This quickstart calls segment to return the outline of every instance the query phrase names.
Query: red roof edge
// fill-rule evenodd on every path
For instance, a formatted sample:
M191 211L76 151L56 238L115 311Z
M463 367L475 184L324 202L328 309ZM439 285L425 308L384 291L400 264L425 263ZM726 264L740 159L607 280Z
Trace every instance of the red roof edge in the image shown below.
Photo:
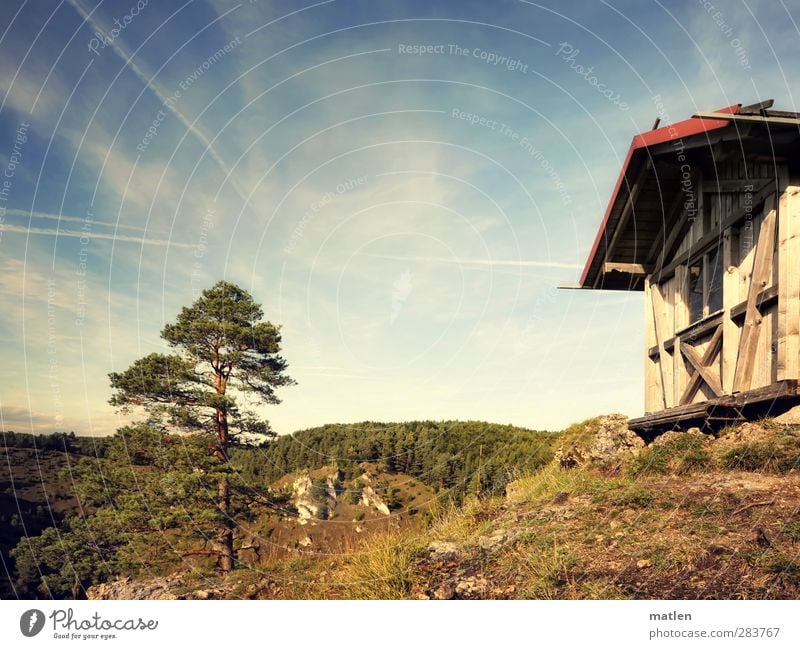
M675 141L687 137L727 127L731 122L727 120L691 118L637 135L633 138L609 202L602 222L598 231L580 279L580 286L585 288L585 282L604 235L607 223L625 177L633 155L638 149L645 148L666 142ZM737 114L742 104L736 104L720 109L714 112Z

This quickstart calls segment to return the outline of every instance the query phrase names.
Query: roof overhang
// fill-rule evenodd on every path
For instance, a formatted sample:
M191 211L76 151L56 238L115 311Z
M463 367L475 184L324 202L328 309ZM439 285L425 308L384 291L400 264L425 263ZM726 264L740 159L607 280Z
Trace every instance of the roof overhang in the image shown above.
M738 104L715 111L710 117L695 117L637 135L633 138L580 279L578 288L616 290L642 290L648 269L641 262L644 248L654 245L647 237L636 237L637 222L645 223L646 215L637 213L637 200L645 194L656 195L661 203L658 216L662 223L669 217L670 205L664 205L660 198L670 192L662 191L662 185L674 182L675 178L668 178L657 169L653 152L669 150L671 145L677 156L693 143L708 146L714 144L710 133L729 127L731 120L721 119L720 114L737 115L742 105ZM625 243L621 246L623 232L627 233Z

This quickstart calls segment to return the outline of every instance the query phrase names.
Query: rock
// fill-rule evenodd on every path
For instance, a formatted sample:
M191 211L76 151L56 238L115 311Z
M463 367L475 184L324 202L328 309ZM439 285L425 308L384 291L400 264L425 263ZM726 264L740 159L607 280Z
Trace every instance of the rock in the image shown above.
M698 428L694 427L686 431L670 431L662 434L657 437L651 442L650 447L656 447L665 446L685 440L688 440L693 438L698 440L704 444L709 444L713 442L715 438L711 435L703 434Z
M486 592L488 584L486 579L482 577L472 576L458 582L455 588L455 593L462 597L468 597L474 595L481 595Z
M179 598L173 591L182 588L184 584L182 578L173 577L164 577L143 581L135 581L128 577L123 578L112 582L94 585L87 590L87 598L93 600L174 600Z
M451 583L444 583L435 589L431 594L431 599L438 600L450 600L454 598L456 593L456 589L454 587Z
M305 536L305 537L298 541L299 545L303 547L307 547L311 546L313 542L310 536Z
M754 422L746 422L736 427L726 428L722 430L718 443L724 445L732 445L744 443L763 441L769 437L769 433L759 424Z
M447 541L434 541L429 544L428 549L431 561L444 561L446 562L455 560L458 555L458 548L455 543Z
M478 545L484 550L488 552L494 552L503 548L518 538L521 533L521 530L516 530L498 529L488 535L479 537L477 541Z
M637 568L641 569L643 568L650 567L652 564L651 560L647 559L642 559L638 561L637 562Z
M645 445L643 440L627 427L627 417L619 414L613 414L598 418L598 428L589 451L589 459L593 461L600 461L607 460L622 454L636 452Z
M387 516L391 514L389 508L380 496L375 491L371 485L365 485L362 491L362 497L361 504L367 507L373 507L379 512Z
M584 463L585 459L583 454L579 449L575 447L567 449L561 447L554 453L554 459L562 469L572 469Z
M193 593L193 595L192 599L201 600L205 600L209 599L209 592L205 590L198 590Z
M800 424L800 404L791 408L785 412L773 418L776 423L787 425L796 425Z
M309 520L319 516L321 509L318 503L315 502L313 496L313 484L309 474L304 474L295 479L293 484L292 499L294 505L297 510L299 522L302 525L307 524Z

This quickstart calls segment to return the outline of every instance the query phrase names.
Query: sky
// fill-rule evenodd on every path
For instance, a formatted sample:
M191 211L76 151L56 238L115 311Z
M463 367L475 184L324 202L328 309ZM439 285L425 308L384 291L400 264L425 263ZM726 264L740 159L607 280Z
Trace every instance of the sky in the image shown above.
M632 137L651 128L657 116L665 124L720 107L775 98L775 109L798 110L791 88L800 81L800 2L772 1L492 1L340 0L306 1L4 0L0 9L0 396L0 429L33 432L70 430L89 435L108 435L128 420L109 406L109 375L149 352L167 350L158 332L201 292L222 278L240 284L263 306L266 318L282 326L283 352L297 385L282 389L282 403L260 411L279 434L332 422L473 419L551 430L609 411L635 416L643 414L643 303L641 293L558 290L578 280Z

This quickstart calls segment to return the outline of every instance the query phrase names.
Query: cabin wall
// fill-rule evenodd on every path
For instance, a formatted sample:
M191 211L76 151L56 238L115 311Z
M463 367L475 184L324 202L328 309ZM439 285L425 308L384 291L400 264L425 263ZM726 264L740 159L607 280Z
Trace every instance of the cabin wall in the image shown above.
M783 379L800 379L800 186L790 185L787 167L779 167L777 181L779 192L736 224L721 228L735 214L745 214L760 191L775 187L776 176L774 163L750 160L746 162L733 160L718 166L714 179L693 173L693 182L697 190L697 213L672 259L664 261L664 268L674 264L674 270L659 277L650 276L645 283L645 379L646 383L645 412L705 401L717 396L769 386ZM766 221L766 234L773 228L773 241L762 241L761 233ZM756 287L750 287L754 271L759 274ZM759 245L764 249L756 269ZM698 243L712 241L700 251ZM770 204L776 213L768 218ZM766 300L757 308L756 298ZM699 362L704 372L695 369Z

